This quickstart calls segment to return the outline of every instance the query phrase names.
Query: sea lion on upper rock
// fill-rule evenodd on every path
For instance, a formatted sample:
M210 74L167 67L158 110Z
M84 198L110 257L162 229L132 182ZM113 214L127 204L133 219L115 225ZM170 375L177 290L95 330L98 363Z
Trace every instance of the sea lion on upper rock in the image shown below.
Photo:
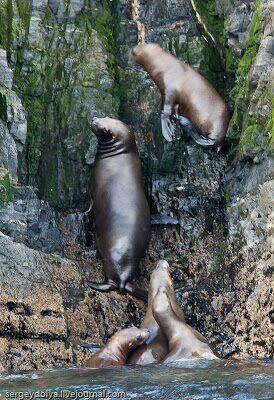
M149 331L146 329L139 329L135 327L131 327L122 330L114 334L103 348L89 358L86 363L85 366L89 368L100 368L114 366L120 366L125 364L127 356L129 351L142 344L149 338Z
M160 288L164 287L168 291L174 312L178 315L178 318L184 320L184 315L182 310L178 303L173 289L172 280L169 271L169 266L168 262L164 260L160 260L151 275L148 297L148 305L146 314L141 324L140 328L147 328L150 333L150 338L148 342L140 346L130 354L126 364L137 364L144 365L156 362L160 362L168 353L168 342L166 337L153 316L152 308L155 296Z
M184 319L180 318L173 308L173 303L168 292L165 287L161 287L158 291L153 300L152 309L153 315L159 326L162 332L166 337L168 341L168 354L163 358L162 362L167 363L181 361L187 359L203 358L210 359L219 359L213 352L205 337L196 330L187 324Z
M221 97L209 82L204 78L190 66L172 55L166 52L157 44L153 43L147 44L139 44L132 50L131 55L132 59L146 70L161 92L162 98L161 126L163 135L167 141L172 141L175 131L175 122L178 121L190 134L197 143L203 146L207 146L216 147L218 152L222 149L230 118L230 113L227 106Z
M93 210L98 248L102 259L106 282L101 284L91 282L87 283L91 288L102 291L118 290L122 292L127 291L137 297L145 299L146 295L141 289L133 288L131 281L139 265L140 261L145 255L149 243L151 226L150 219L150 210L144 192L141 174L141 164L134 136L126 124L116 119L107 118L93 118L91 127L98 140L98 146L95 161L92 168L89 186L89 192L90 206Z

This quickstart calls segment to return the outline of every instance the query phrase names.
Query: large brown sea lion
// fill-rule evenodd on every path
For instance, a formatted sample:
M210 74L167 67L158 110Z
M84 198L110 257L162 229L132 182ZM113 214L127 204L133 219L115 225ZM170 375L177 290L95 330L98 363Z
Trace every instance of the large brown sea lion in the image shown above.
M144 365L156 362L160 362L168 353L168 342L166 336L161 330L153 315L152 308L155 296L158 292L160 288L164 287L169 294L173 309L181 320L184 320L184 314L178 303L173 289L172 280L169 271L169 266L166 260L160 260L151 275L148 297L148 302L147 311L140 327L149 329L150 334L150 338L148 342L140 346L130 354L126 364L137 364Z
M139 329L135 327L131 327L122 330L114 334L110 339L106 345L96 353L91 356L86 362L85 366L89 368L100 368L114 366L120 366L125 364L129 351L142 344L148 339L149 335L149 331L145 329Z
M126 290L138 297L144 298L144 290L133 288L131 281L140 263L140 259L144 257L149 242L151 225L149 207L144 192L142 183L140 159L134 137L127 125L117 119L107 118L93 118L91 127L98 140L97 154L92 168L89 186L90 209L92 207L95 223L97 242L102 259L106 282L101 284L89 282L89 286L96 290L105 291L118 290L122 292Z
M162 332L166 337L168 341L168 354L163 358L162 362L167 363L181 361L187 359L199 358L214 359L218 358L213 352L205 337L196 330L188 325L183 318L180 318L173 308L173 303L168 292L164 286L158 290L158 293L154 296L152 308L153 316L159 325Z
M157 44L153 43L137 45L131 52L131 57L146 70L161 92L162 98L161 127L163 135L168 142L173 140L175 129L175 122L178 121L190 134L197 143L203 146L209 146L216 147L219 152L223 145L230 118L228 107L210 83L191 67L165 51Z

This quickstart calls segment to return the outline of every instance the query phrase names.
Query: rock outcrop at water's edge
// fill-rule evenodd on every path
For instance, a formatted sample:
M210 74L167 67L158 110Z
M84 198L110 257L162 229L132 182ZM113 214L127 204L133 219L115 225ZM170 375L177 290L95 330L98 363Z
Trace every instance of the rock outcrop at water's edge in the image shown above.
M0 362L5 368L26 369L81 365L88 356L88 352L80 346L82 342L103 343L119 328L139 323L145 311L145 305L132 297L88 291L85 284L87 279L98 280L103 278L100 260L97 255L93 229L84 214L86 185L96 149L96 141L90 133L89 120L92 115L119 117L131 126L136 136L143 166L144 182L152 213L178 217L179 225L154 226L150 248L136 283L147 285L150 272L159 258L165 258L170 263L173 279L183 289L177 293L189 322L202 332L222 356L236 355L240 357L273 357L273 257L273 156L273 35L273 2L261 1L204 1L197 0L157 1L109 1L39 0L31 2L0 0L0 325ZM154 41L189 63L208 79L229 103L233 113L228 135L229 149L227 156L219 156L196 145L179 128L174 143L166 143L161 135L159 119L160 97L158 90L146 74L128 58L129 49L145 37L149 41Z

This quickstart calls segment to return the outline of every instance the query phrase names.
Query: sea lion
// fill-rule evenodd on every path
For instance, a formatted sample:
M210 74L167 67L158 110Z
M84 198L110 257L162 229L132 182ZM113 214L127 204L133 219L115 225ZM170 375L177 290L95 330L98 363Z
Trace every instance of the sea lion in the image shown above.
M166 337L168 341L168 353L162 360L163 363L168 363L180 361L187 359L203 358L210 359L219 359L212 350L205 337L196 330L188 325L184 319L180 318L173 308L173 303L168 292L165 287L160 287L153 299L152 309L153 315L159 326L162 332Z
M162 101L161 124L163 137L168 141L172 141L175 133L175 122L179 122L190 134L197 143L203 146L207 146L216 147L218 152L222 149L230 118L230 113L226 104L210 83L190 66L172 55L166 52L157 43L150 43L148 44L138 44L131 52L131 58L145 69L161 91Z
M88 368L100 368L114 366L120 366L125 364L127 356L129 351L142 344L149 338L149 331L146 329L139 329L135 327L130 327L132 328L127 328L115 333L109 340L105 346L97 352L90 357L87 361L85 365Z
M117 119L107 118L93 118L91 124L92 131L97 136L98 144L95 161L92 168L89 186L90 209L93 208L93 212L98 248L102 259L106 282L101 284L89 282L88 284L91 288L102 291L118 290L122 292L127 291L140 298L146 298L144 291L133 287L131 282L141 260L145 255L149 243L151 226L150 219L150 211L143 189L141 173L141 164L134 136L127 125Z
M147 328L150 333L150 338L148 342L140 346L130 354L126 364L137 364L144 365L156 362L160 362L168 353L168 342L166 337L160 328L153 315L152 308L155 296L160 288L164 287L169 294L173 309L181 320L184 320L184 314L178 303L173 289L171 277L169 273L169 266L168 262L164 260L160 260L151 275L148 297L148 305L146 314L141 324L140 328Z

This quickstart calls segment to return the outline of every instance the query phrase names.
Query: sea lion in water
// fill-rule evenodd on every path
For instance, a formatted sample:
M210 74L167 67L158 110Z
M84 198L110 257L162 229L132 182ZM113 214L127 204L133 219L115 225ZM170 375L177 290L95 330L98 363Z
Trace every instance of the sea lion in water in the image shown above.
M162 360L163 363L167 363L181 361L187 359L203 358L210 359L219 359L213 352L205 337L196 330L188 325L185 320L179 317L173 307L173 303L168 292L165 287L160 287L153 300L152 309L153 315L159 326L162 332L166 337L168 341L168 353Z
M157 43L150 43L148 44L139 44L131 51L131 58L145 69L161 91L162 99L161 126L163 135L167 141L172 141L175 131L175 122L178 121L190 134L197 143L203 146L209 146L217 148L219 152L223 146L230 118L230 113L226 104L210 83L190 66L172 55L166 52Z
M169 271L169 266L168 262L164 260L160 260L151 275L149 288L147 312L141 324L140 328L147 328L150 333L150 338L148 342L140 346L130 354L126 364L137 364L144 365L159 362L168 354L168 342L166 337L160 328L153 315L152 308L155 296L160 288L164 287L169 294L173 309L180 319L184 321L184 315L182 310L178 303L173 289L172 280Z
M149 331L146 329L139 329L135 327L131 327L122 330L114 334L110 339L105 346L96 353L91 356L87 361L85 365L88 368L100 368L114 366L120 366L125 364L129 351L142 344L148 339L149 335Z
M106 282L101 284L91 282L87 283L91 288L102 291L118 290L122 292L127 291L137 297L145 299L146 295L141 289L133 288L131 281L140 263L140 259L144 257L149 243L151 226L149 208L143 189L141 173L141 165L135 139L128 126L119 120L106 117L107 118L93 118L91 124L92 131L97 136L98 144L95 161L92 168L89 186L89 192L90 206L93 210L98 248L102 259Z

